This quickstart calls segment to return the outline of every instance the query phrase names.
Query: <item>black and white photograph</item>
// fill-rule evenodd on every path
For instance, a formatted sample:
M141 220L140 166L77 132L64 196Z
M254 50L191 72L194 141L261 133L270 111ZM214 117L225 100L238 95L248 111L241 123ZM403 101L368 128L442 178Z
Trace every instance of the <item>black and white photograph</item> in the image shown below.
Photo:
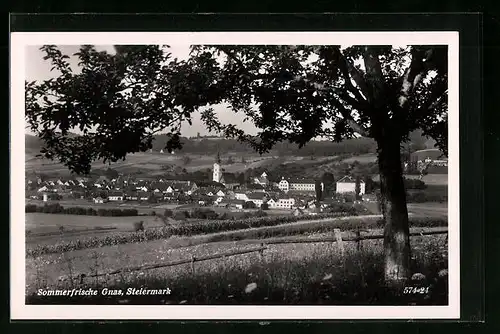
M242 319L459 318L460 309L459 241L458 32L377 32L85 33L12 33L11 54L11 292L12 314L18 318L43 319L97 318L116 319Z

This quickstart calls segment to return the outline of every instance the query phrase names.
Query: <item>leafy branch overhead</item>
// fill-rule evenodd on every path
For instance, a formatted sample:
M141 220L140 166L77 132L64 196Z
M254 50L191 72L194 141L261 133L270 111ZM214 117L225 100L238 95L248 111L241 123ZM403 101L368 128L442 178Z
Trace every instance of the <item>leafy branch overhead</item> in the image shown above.
M44 141L43 156L50 159L58 159L73 171L79 173L89 173L91 162L100 159L106 162L114 162L125 158L128 153L148 150L152 146L153 134L166 130L170 136L167 146L169 150L180 148L180 129L183 121L191 122L190 116L195 108L191 101L193 95L201 94L195 90L206 85L195 82L200 76L193 77L186 63L173 60L166 47L154 46L115 46L116 54L96 51L95 47L87 45L81 46L79 52L74 55L79 61L78 73L70 65L68 55L63 55L55 45L47 45L40 48L47 55L43 58L51 62L53 71L57 71L58 76L41 82L26 82L26 118L32 130ZM72 132L77 128L81 135L75 136Z
M193 62L210 54L214 58L222 56L226 59L219 63L218 73L211 74L223 95L218 99L228 103L234 111L244 113L261 131L258 139L248 137L234 125L220 124L211 110L204 112L204 120L214 129L250 142L263 153L280 141L287 140L302 145L319 136L337 141L354 136L355 133L380 140L390 134L396 141L404 141L412 130L421 128L425 134L435 138L440 148L446 152L447 112L447 47L414 46L406 49L394 49L390 47L353 47L342 49L338 46L211 46L194 48Z
M173 59L166 46L115 46L116 54L98 52L94 46L85 45L74 55L79 61L79 69L71 68L68 55L63 55L56 46L46 45L41 48L59 76L43 82L26 82L26 118L31 128L45 143L42 153L46 158L58 159L74 172L88 173L92 161L116 162L130 153L148 150L152 146L153 134L164 130L170 135L166 147L169 151L181 148L180 135L183 122L190 124L192 112L200 111L207 128L248 143L261 154L269 150L279 141L289 141L302 146L317 136L337 141L359 135L371 137L380 142L390 137L398 142L405 141L410 132L419 128L435 139L442 150L447 152L447 47L415 46L396 50L388 46L356 46L343 49L338 46L193 46L188 61ZM222 103L230 106L228 112L240 112L260 130L257 136L248 135L234 124L222 124L211 106ZM81 135L71 134L76 128Z

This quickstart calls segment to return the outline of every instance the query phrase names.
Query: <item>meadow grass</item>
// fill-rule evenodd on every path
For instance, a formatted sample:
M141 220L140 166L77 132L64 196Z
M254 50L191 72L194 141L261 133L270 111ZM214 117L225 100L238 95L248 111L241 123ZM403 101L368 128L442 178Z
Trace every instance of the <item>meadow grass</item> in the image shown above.
M116 233L90 237L74 240L62 241L52 244L40 244L28 247L25 253L29 256L35 257L46 254L53 254L85 249L132 243L166 239L176 236L203 236L205 242L234 241L248 239L256 239L298 235L306 233L313 233L333 231L334 227L346 230L380 228L384 225L383 220L375 217L346 217L342 218L333 216L330 220L320 216L301 217L299 218L291 216L281 217L276 216L230 221L201 221L189 224L174 226L168 226L158 229L148 229L131 233ZM435 219L412 217L410 221L410 227L430 227L447 226L447 219Z
M446 239L436 236L412 238L412 273L424 274L406 285L429 287L429 294L404 295L400 290L394 290L385 286L383 279L383 266L382 243L378 241L365 241L362 250L356 251L354 243L346 244L345 255L341 256L335 244L331 243L279 245L272 246L264 252L262 258L258 253L254 253L195 263L194 269L190 264L152 270L123 273L118 275L88 278L81 282L70 280L61 281L54 285L47 282L40 274L33 287L27 291L26 304L204 304L221 305L225 304L288 305L296 304L311 305L447 305L447 277L446 272L448 260ZM99 289L104 288L126 291L129 287L153 289L171 289L171 295L153 296L104 296L100 295L92 297L37 296L36 289L45 288L90 288ZM96 255L91 265L97 273L107 267ZM67 259L67 274L74 271L70 259Z

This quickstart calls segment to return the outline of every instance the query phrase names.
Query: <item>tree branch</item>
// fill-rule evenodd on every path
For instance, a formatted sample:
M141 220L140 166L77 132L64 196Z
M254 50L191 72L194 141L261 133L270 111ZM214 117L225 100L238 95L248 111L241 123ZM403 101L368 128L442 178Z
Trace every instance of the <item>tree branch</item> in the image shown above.
M416 86L420 83L423 78L426 71L423 60L423 55L421 51L412 48L411 55L412 53L412 59L409 68L405 72L402 79L402 86L400 91L400 95L398 100L400 108L406 109L408 104L409 99Z
M352 77L356 84L359 88L361 92L365 97L367 101L367 102L371 102L373 98L371 95L372 93L365 81L362 74L358 71L350 59L345 58L346 65L349 73Z
M358 90L352 83L349 73L349 62L344 55L340 54L340 65L339 67L344 78L345 84L348 90L353 94L360 104L364 104L368 101L363 97L363 95L368 99L368 91L362 94L359 89L364 86L364 81L360 74L353 65L351 71L353 75L353 79L354 79L359 88ZM354 78L355 75L358 78Z
M367 74L371 84L373 97L373 102L383 101L386 92L385 81L382 71L378 53L375 51L374 47L367 46L364 53L363 58Z
M369 131L363 126L355 121L351 114L351 112L344 107L341 102L337 101L338 100L332 99L333 102L342 116L344 118L351 129L359 134L364 137L371 137Z

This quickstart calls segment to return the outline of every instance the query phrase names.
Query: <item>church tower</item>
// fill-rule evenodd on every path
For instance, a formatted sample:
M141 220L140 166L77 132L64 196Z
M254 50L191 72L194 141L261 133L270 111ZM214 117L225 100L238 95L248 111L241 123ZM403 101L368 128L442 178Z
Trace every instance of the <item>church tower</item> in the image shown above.
M213 166L213 181L216 182L220 182L222 174L221 171L221 163L220 154L218 151L217 154L216 160Z

